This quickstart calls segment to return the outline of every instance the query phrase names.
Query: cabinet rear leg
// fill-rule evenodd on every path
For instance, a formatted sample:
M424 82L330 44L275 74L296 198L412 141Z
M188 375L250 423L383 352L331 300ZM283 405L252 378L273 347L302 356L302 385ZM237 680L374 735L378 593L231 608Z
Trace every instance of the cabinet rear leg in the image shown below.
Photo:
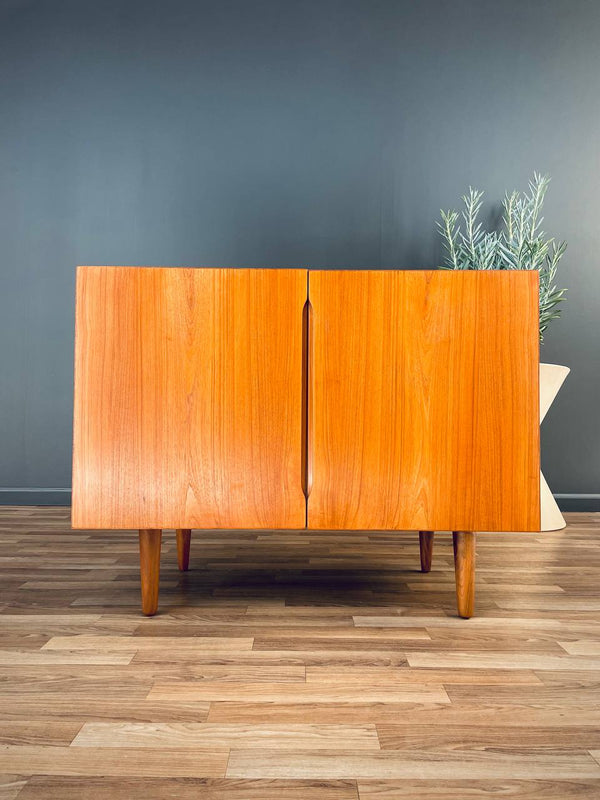
M158 608L159 586L160 558L162 529L139 529L140 567L142 612L147 616L151 616L155 614Z
M433 547L434 535L434 531L419 531L421 571L424 573L428 573L431 569Z
M189 566L191 531L190 529L176 529L177 554L179 570L184 571L188 571Z
M453 531L453 537L457 606L459 617L469 618L473 615L474 609L475 579L475 558L476 536L475 532L461 531Z

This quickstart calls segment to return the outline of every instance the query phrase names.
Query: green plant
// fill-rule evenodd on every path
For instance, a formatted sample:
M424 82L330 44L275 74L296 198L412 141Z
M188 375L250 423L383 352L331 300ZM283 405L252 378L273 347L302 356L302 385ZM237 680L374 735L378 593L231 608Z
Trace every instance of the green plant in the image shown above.
M484 231L478 219L484 193L470 187L467 195L462 197L464 208L460 215L455 210L441 211L441 221L438 226L444 242L446 257L442 269L500 270L505 269L519 270L528 269L538 271L540 284L539 309L539 329L541 342L550 321L560 316L558 305L562 300L566 290L557 288L555 281L558 264L566 249L566 244L547 237L541 229L542 220L541 211L550 180L549 176L534 173L527 192L515 192L504 194L501 230Z

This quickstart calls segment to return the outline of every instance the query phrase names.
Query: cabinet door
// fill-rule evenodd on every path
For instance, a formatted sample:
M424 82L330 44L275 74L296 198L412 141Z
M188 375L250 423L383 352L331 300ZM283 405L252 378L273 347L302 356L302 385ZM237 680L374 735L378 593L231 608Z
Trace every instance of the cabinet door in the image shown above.
M309 296L312 307L310 340L309 465L313 480L308 505L308 523L310 528L460 530L539 530L539 467L537 274L533 272L365 271L310 272Z
M306 299L306 270L81 267L77 279L76 356L72 522L76 528L297 528L305 526L305 498L302 490L303 384L303 309Z

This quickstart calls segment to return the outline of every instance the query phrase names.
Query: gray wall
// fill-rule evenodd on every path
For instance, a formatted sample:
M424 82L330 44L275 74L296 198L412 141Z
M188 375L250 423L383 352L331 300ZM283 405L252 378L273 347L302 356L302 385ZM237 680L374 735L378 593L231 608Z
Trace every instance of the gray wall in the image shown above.
M600 493L599 363L600 323L600 4L595 0L454 0L415 2L411 0L216 0L207 3L196 0L0 0L0 487L69 487L70 479L74 265L79 264L362 267L433 267L441 261L440 245L434 229L440 207L453 206L470 183L487 190L488 200L498 202L506 188L524 187L534 168L553 176L546 212L546 229L570 242L560 280L570 288L563 318L550 328L542 359L569 365L573 372L548 417L543 434L543 462L548 481L556 493ZM39 500L39 494L4 494L6 500Z

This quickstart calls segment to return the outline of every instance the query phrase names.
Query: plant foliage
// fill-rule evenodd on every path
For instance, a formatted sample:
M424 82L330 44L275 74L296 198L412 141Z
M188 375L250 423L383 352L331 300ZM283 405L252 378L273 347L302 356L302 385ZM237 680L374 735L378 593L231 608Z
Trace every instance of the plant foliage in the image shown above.
M540 287L539 308L539 329L541 342L550 321L560 316L558 305L563 299L566 289L558 289L555 282L558 264L566 249L566 244L547 237L541 227L543 220L541 212L550 180L549 176L534 173L527 192L514 191L505 195L503 202L502 228L498 231L485 231L478 219L482 204L483 192L471 188L463 198L463 210L460 214L453 210L441 211L441 221L438 226L445 245L446 255L442 268L462 270L538 270Z

